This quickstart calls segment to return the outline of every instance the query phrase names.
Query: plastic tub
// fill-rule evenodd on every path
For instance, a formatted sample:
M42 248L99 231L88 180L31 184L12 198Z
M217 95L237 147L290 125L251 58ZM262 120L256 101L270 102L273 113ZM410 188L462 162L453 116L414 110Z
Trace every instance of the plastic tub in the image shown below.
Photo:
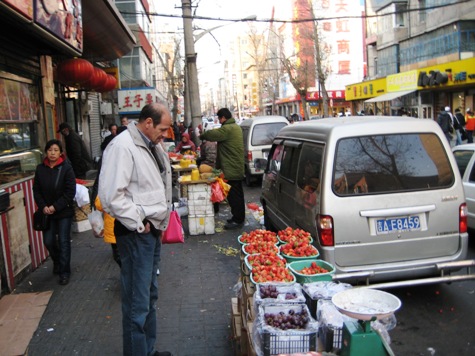
M281 251L282 246L285 246L285 244L280 246L279 251L280 253L287 261L289 263L296 261L302 261L312 259L314 260L318 258L320 254L316 247L315 248L312 244L311 246L315 249L316 254L315 255L299 257L286 255L286 254Z
M290 263L289 266L290 271L295 275L297 282L302 283L307 283L321 281L331 281L335 270L334 266L327 262L322 260L314 259L306 259L308 260L295 261ZM309 267L314 262L320 267L330 271L326 273L319 273L311 275L303 274L299 272L304 268Z

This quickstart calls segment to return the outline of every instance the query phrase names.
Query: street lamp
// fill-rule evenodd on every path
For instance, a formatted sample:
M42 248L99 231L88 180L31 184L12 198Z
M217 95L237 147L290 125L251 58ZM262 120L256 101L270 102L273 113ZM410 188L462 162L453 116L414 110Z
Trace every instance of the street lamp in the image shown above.
M206 34L220 27L226 26L227 24L214 27L204 31L196 36L193 36L191 5L191 0L182 0L182 8L184 27L185 57L186 59L186 94L190 98L185 100L185 106L188 102L190 110L185 109L185 118L188 124L189 113L186 112L191 110L191 122L193 131L201 122L201 106L199 90L198 75L196 63L197 58L197 54L195 51L194 43L204 36ZM245 21L254 20L258 17L252 15L238 21Z

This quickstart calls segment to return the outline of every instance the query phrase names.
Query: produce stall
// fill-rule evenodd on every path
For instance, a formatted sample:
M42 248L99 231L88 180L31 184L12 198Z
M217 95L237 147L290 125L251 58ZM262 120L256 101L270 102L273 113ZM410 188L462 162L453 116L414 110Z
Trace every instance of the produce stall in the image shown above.
M366 289L354 288L351 285L332 280L336 269L329 262L319 259L319 251L312 243L311 234L300 229L288 228L277 233L262 229L244 232L237 238L241 248L241 288L237 298L232 299L233 318L232 322L234 337L238 354L263 356L278 355L321 355L321 353L354 356L377 350L376 355L391 355L388 332L396 323L394 312L400 307L397 298L386 293L368 289L369 293L383 293L387 303L374 304L377 297L371 295L368 299L374 301L357 308L350 303L346 294L340 294L353 289L358 293L348 295L362 299ZM385 318L384 322L378 321Z

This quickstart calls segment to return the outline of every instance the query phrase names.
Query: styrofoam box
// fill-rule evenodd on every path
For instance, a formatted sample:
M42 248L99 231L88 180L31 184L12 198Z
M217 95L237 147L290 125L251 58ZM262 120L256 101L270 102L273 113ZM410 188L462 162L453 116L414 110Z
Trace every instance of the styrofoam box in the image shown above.
M188 221L189 233L190 235L213 234L215 233L215 227L214 214L210 215L188 215Z
M207 215L214 214L214 210L212 202L210 200L206 201L198 200L190 200L188 204L188 210L190 215Z
M209 185L205 183L206 184L192 184L188 185L188 200L195 200L210 201L211 195L211 189Z

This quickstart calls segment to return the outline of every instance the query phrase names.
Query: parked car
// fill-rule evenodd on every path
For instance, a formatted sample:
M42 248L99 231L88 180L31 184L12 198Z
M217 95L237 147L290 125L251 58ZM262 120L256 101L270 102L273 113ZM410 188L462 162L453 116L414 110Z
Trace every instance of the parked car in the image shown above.
M282 116L257 116L250 119L246 119L240 124L243 134L244 145L245 177L246 185L250 186L256 178L262 177L263 172L263 168L257 167L254 163L256 159L266 159L274 138L281 129L289 124L288 120Z
M266 228L276 231L282 230L289 226L310 232L322 259L336 267L336 279L353 283L364 283L384 288L402 285L432 283L452 280L449 271L441 278L440 273L443 266L456 270L474 261L466 261L468 242L466 206L462 180L449 145L441 129L434 121L400 117L369 116L356 116L309 121L284 127L274 138L263 179L261 198ZM436 275L438 279L427 279ZM469 277L475 279L474 272Z
M475 144L465 144L454 146L452 149L458 167L462 178L468 213L468 227L473 230L475 230L475 153Z

